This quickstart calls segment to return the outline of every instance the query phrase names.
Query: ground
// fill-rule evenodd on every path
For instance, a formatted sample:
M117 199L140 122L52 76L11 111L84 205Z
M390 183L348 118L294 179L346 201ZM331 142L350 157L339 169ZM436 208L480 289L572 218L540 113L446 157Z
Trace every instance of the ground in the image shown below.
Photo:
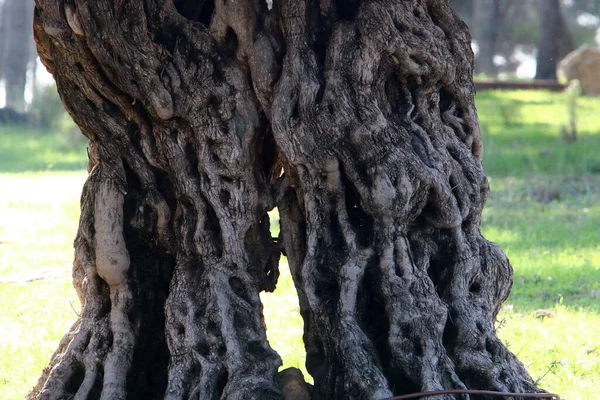
M485 236L501 245L515 268L515 287L499 318L498 327L500 336L526 365L534 378L542 377L541 386L568 399L591 400L597 398L596 388L600 386L600 209L597 199L600 194L600 116L593 111L600 108L600 99L580 99L578 111L579 142L567 144L560 137L561 126L568 123L566 95L537 92L481 92L477 98L485 149L484 162L492 190L484 215L482 226ZM75 319L79 308L78 301L70 282L72 243L77 225L79 193L85 177L85 144L77 139L49 131L0 128L0 328L0 400L21 399L34 384L61 337ZM303 366L301 321L289 273L284 266L277 292L264 297L269 340L282 357L286 366ZM278 229L276 218L272 218L272 230Z

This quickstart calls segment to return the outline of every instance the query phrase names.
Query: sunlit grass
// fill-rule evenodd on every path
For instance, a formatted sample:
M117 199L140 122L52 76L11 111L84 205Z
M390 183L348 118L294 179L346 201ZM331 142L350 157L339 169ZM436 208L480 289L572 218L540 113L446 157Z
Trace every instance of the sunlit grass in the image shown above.
M87 165L87 159L86 154L87 140L80 134L73 132L64 133L57 129L25 128L18 126L0 127L0 172L46 171L83 170Z
M76 319L75 310L79 310L77 297L68 278L22 283L0 283L0 355L0 399L7 400L22 399L35 384L63 335Z

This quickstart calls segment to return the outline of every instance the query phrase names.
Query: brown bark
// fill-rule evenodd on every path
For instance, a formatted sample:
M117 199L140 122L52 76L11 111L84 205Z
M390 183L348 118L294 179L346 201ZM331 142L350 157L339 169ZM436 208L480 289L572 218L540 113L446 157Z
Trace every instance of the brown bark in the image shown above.
M64 104L90 141L90 176L84 189L73 276L83 304L82 317L64 339L29 398L50 399L184 399L279 399L284 387L298 387L294 373L276 377L280 359L267 343L258 292L275 288L280 249L288 256L304 319L308 369L315 381L312 399L382 399L397 394L440 389L467 388L522 392L539 391L521 364L495 336L494 319L511 286L512 269L500 249L480 236L479 223L488 188L481 166L481 139L473 100L472 57L467 29L444 1L354 1L278 0L269 11L265 1L37 0L35 34L41 59L56 78ZM279 239L271 239L267 211L278 206L282 225Z
M560 0L538 0L539 14L539 36L537 50L537 63L535 79L548 80L557 80L557 66L562 59L575 48L574 41L562 12Z

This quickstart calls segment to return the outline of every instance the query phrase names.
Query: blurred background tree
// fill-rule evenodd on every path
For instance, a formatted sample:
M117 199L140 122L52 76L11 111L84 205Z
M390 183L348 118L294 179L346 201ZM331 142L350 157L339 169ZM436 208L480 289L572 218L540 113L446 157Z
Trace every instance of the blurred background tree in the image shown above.
M32 28L34 0L2 0L0 15L0 77L3 83L5 100L6 105L20 112L24 112L26 107L25 94L29 74L31 78L29 82L33 83L36 55L33 40Z
M452 0L453 7L461 16L469 26L473 39L473 45L476 55L476 73L490 77L511 77L516 76L524 78L555 79L556 64L569 52L584 44L597 45L595 38L600 27L600 0ZM537 72L536 64L540 64Z

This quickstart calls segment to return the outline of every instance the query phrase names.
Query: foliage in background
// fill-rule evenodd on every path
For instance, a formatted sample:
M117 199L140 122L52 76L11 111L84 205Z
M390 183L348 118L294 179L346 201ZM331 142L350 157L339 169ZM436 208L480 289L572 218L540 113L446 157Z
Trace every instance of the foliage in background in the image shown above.
M533 56L539 41L539 1L544 2L548 0L500 0L498 14L490 20L474 11L485 3L491 3L498 0L452 0L452 7L465 21L469 27L475 41L479 47L484 43L489 43L490 37L487 29L493 24L497 33L496 44L492 45L495 49L495 54L504 58L505 64L496 66L494 72L477 71L488 74L503 73L513 75L525 55ZM600 26L600 0L561 0L562 10L571 33L576 47L585 44L594 45L597 30Z
M50 84L46 85L41 85L37 88L36 93L29 108L29 112L35 116L36 124L42 127L49 128L59 128L67 116L59 95L55 84Z

